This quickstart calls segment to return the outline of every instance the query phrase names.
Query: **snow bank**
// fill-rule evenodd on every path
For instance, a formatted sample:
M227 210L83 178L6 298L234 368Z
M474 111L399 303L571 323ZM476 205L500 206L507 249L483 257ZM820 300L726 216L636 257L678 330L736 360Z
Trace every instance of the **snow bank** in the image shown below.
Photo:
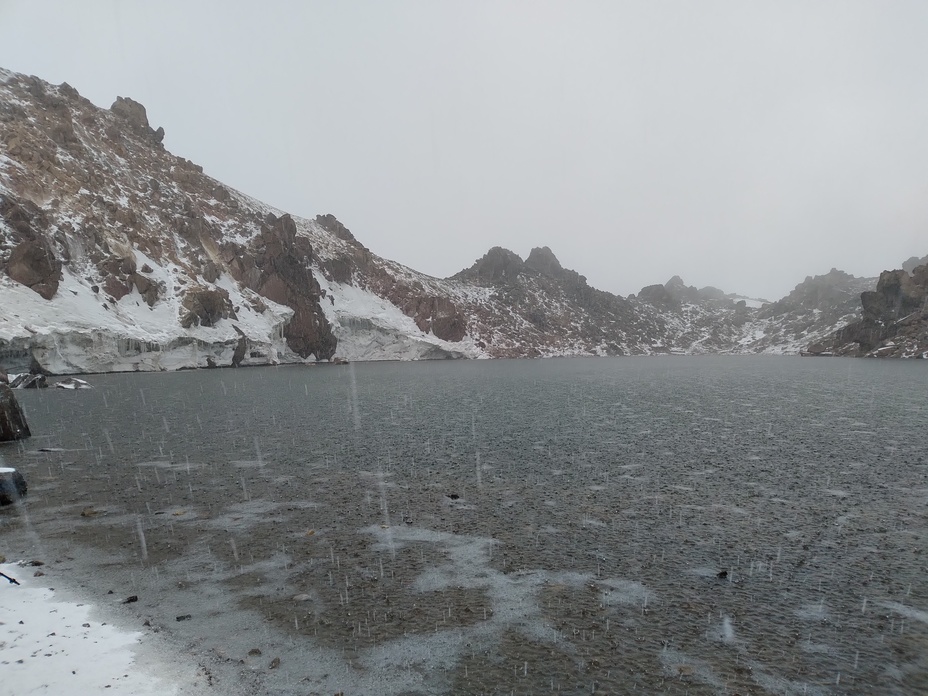
M0 571L18 581L19 587L0 577L0 687L0 696L27 696L33 694L108 694L128 696L167 696L181 693L179 683L193 679L194 667L158 658L149 650L141 651L141 633L123 631L101 620L88 604L59 600L53 590L33 585L32 570L12 564L2 564Z
M133 371L156 371L207 366L207 358L219 365L230 365L240 338L235 326L247 336L249 349L243 364L267 364L277 354L291 362L300 360L286 346L282 330L292 314L291 309L262 298L267 309L261 312L252 309L250 296L228 277L222 276L214 285L228 290L233 306L237 307L237 320L223 319L212 327L195 326L188 329L180 327L181 298L174 289L182 269L170 265L163 267L137 251L138 266L147 263L154 269L151 278L164 283L165 295L151 308L135 289L116 303L109 302L103 292L94 292L90 281L74 274L66 266L62 271L62 281L53 300L47 301L28 288L4 277L0 281L5 301L0 308L0 343L7 342L5 364L11 369L28 370L33 355L45 369L57 374ZM263 357L249 358L252 351Z

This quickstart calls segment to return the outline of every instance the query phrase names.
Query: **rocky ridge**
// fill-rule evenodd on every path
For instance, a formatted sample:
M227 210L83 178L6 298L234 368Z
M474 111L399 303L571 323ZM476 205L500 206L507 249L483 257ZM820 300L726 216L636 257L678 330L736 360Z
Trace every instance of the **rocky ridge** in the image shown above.
M626 299L591 287L583 275L563 267L549 247L534 248L526 259L498 246L450 279L437 279L373 254L332 214L306 220L275 209L211 179L200 167L165 150L163 128L153 129L141 104L120 96L108 110L96 107L70 87L0 70L0 365L13 372L75 373L260 364L341 358L352 360L655 354L660 353L791 353L862 317L852 298L876 282L835 272L804 281L787 298L771 304L727 294L717 288L689 288L678 276Z
M858 320L850 323L830 335L822 342L808 346L809 353L861 357L875 357L928 358L928 262L915 266L906 263L903 268L881 273L875 290L868 290L861 293L862 317Z

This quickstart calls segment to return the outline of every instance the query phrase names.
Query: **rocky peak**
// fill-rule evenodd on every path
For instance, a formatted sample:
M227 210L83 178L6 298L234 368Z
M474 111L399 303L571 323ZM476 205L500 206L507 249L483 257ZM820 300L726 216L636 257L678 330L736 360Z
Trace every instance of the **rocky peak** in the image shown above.
M917 267L928 264L928 254L924 257L920 258L913 256L911 257L902 264L902 270L912 274Z
M481 258L476 261L473 266L458 273L452 278L461 279L477 279L493 283L502 283L514 281L522 271L525 265L521 257L509 250L501 247L493 247Z
M556 278L562 275L564 270L559 261L548 246L533 248L525 262L525 266L537 271L542 274L551 277Z
M665 283L665 287L677 303L698 303L703 299L695 286L688 286L679 275L675 275Z

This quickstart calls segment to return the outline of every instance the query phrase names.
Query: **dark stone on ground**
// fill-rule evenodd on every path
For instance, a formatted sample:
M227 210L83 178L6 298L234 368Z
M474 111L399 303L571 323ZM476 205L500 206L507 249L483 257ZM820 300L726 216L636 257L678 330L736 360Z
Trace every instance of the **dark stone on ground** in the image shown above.
M20 472L14 470L12 471L0 471L0 505L10 505L17 501L26 495L27 491L27 485L25 480Z
M30 437L31 433L26 421L25 416L10 386L6 384L0 384L0 441L10 441Z

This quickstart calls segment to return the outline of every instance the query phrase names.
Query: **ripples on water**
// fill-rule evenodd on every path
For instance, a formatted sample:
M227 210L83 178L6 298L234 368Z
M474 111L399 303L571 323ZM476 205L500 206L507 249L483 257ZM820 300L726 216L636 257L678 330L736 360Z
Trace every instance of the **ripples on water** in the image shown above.
M273 694L624 693L916 694L928 691L927 374L922 363L730 357L469 362L273 368L94 377L94 391L20 393L36 438L0 450L5 463L21 468L31 483L27 515L3 511L0 527L23 553L45 551L95 596L139 594L137 613L164 627L211 666L220 689Z

